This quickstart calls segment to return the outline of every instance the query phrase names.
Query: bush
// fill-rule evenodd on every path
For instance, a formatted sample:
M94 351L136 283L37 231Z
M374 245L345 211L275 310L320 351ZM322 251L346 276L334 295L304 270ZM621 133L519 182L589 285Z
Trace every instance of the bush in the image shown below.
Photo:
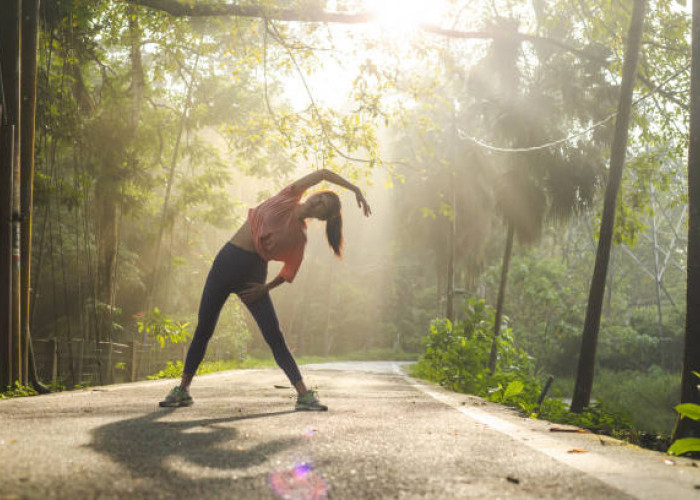
M426 350L412 372L422 378L430 379L459 392L482 394L496 393L500 386L504 391L512 381L519 380L524 384L523 395L538 397L539 385L533 377L533 365L529 356L525 352L514 345L511 329L505 328L497 342L498 358L497 369L494 375L489 374L489 360L493 334L494 312L481 300L467 299L464 319L452 323L447 319L436 319L431 323L429 335L422 340Z
M596 371L591 397L613 412L628 415L633 427L641 432L662 435L668 435L672 429L676 418L673 408L680 400L680 374L666 372L656 365L643 372L630 370L618 371L603 369ZM555 383L554 395L558 392L561 396L571 397L575 379L557 379Z
M498 353L497 371L490 375L489 363L494 317L493 311L481 300L468 300L465 318L452 324L448 319L436 319L431 324L429 333L423 340L425 351L419 361L411 370L412 375L437 382L456 391L478 395L492 401L518 408L529 416L578 426L618 437L630 437L632 428L630 417L621 410L599 402L593 404L581 414L569 413L567 404L561 399L549 399L537 406L541 386L535 375L532 361L526 352L515 346L511 329L505 328L497 343Z

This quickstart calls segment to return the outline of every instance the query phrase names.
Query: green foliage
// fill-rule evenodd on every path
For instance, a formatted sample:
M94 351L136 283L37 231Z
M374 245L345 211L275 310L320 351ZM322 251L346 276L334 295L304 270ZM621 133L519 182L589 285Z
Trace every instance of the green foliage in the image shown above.
M489 374L489 362L493 333L494 312L481 300L470 299L466 301L464 318L453 323L446 319L436 319L431 323L429 334L423 340L425 351L414 370L420 376L433 380L456 391L478 394L487 394L490 390L494 392L500 391L501 398L509 389L513 391L520 386L520 391L531 395L538 392L540 386L533 380L533 366L527 353L515 346L510 329L505 328L497 342L498 358L497 372L493 376ZM519 383L511 386L514 381Z
M190 322L179 322L172 319L169 315L162 313L157 306L151 311L147 312L142 320L137 321L138 329L139 333L145 333L157 340L161 348L164 348L167 342L175 344L188 341L193 335L186 329Z
M655 365L645 371L629 370L621 371L601 370L597 372L593 389L593 397L615 412L628 414L634 428L653 434L666 435L672 429L675 418L672 409L677 402L680 392L680 376L676 373L668 373ZM573 388L573 379L570 383L570 388Z
M174 362L172 361L167 361L165 368L157 372L156 374L147 376L148 380L152 380L174 378L180 378L182 375L184 367L183 363L180 359ZM200 367L204 365L204 363L201 364Z
M581 413L574 413L570 412L567 404L559 399L551 398L543 401L538 417L550 421L572 425L591 430L598 433L607 434L622 438L627 437L632 427L629 417L625 414L614 411L605 405L599 402L594 402Z
M499 383L497 389L493 390L488 398L491 401L503 404L508 403L511 399L521 394L524 389L524 385L522 381L518 380L514 380L508 384L508 386L504 388L502 384Z
M700 405L692 403L684 403L676 406L675 409L677 411L681 418L689 418L693 420L700 420Z
M62 392L66 390L63 380L59 378L59 379L52 381L48 386L48 387L51 391L52 392Z
M682 455L687 453L696 452L700 452L700 438L681 438L674 441L668 449L667 452L672 455Z
M570 413L566 404L559 398L546 399L539 408L537 402L540 391L540 384L534 373L531 359L523 350L515 347L511 330L506 329L498 344L499 359L496 373L490 375L488 366L494 318L492 310L481 300L469 299L466 304L465 318L453 324L448 320L436 318L431 325L429 335L424 338L425 351L417 364L411 367L412 375L435 381L456 391L479 395L491 401L516 407L532 418L544 418L551 421L570 424L604 433L622 436L632 428L629 418L622 412L614 411L601 403L594 403L581 414Z
M30 386L25 386L20 384L19 381L15 381L14 386L10 388L4 392L0 392L0 400L5 399L21 397L36 396L38 393Z
M700 452L700 438L691 437L678 439L672 443L668 450L668 454L679 455L694 452ZM675 409L681 418L689 418L693 420L700 420L700 405L692 403L683 403L676 406ZM700 379L700 373L693 371L693 374Z

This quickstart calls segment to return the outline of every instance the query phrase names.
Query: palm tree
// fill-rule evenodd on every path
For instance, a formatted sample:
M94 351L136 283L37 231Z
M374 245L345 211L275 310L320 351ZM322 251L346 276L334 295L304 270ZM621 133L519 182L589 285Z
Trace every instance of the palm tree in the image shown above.
M493 169L491 176L498 208L506 224L506 240L501 269L490 361L490 372L495 372L497 360L497 346L502 321L509 264L515 238L526 244L535 241L539 236L545 220L562 221L591 202L600 170L595 159L599 157L598 146L579 144L575 149L564 142L547 147L539 147L554 138L563 136L572 116L586 112L583 107L571 109L568 114L555 105L553 96L546 89L558 90L556 76L561 69L561 61L550 55L549 64L541 64L530 82L526 81L519 69L521 54L521 44L512 36L495 39L485 56L470 74L469 88L476 102L469 110L473 122L470 126L472 130L481 130L500 146L513 151L502 151L494 147L489 154ZM497 18L494 23L494 30L517 32L517 23L511 19Z

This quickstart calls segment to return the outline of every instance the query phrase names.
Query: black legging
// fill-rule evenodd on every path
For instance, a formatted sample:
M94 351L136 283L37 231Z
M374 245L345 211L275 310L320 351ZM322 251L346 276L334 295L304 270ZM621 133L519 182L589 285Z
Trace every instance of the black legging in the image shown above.
M185 361L184 374L194 375L205 354L206 347L213 333L222 307L231 293L237 294L247 287L247 283L265 283L267 272L267 262L257 254L243 250L228 241L218 253L209 272L203 292L199 310L197 327ZM252 304L246 304L256 321L266 341L271 348L275 359L293 385L302 379L299 369L286 344L269 294L266 294Z

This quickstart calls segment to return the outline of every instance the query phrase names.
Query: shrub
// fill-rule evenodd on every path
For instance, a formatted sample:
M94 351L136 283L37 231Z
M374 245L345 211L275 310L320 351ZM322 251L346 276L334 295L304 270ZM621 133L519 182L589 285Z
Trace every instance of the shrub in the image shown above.
M524 384L523 394L530 396L539 392L539 385L533 377L533 365L527 353L515 346L511 330L505 327L497 342L498 357L497 370L493 376L489 372L489 360L493 334L494 312L481 300L467 299L464 319L452 323L447 319L436 319L431 323L429 333L423 340L425 351L413 371L417 376L435 381L456 391L480 394L496 393L499 389L507 388L509 384L517 379Z

